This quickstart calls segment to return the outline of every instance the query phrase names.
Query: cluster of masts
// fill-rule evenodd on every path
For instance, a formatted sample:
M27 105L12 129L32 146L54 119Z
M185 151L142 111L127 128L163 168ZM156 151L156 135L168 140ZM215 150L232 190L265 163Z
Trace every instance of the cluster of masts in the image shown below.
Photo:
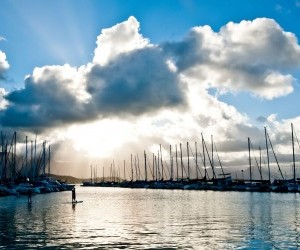
M171 144L169 151L170 152L169 161L164 161L163 158L161 144L156 156L153 152L151 158L147 157L146 151L144 151L143 168L140 167L140 161L138 155L134 156L131 153L130 164L130 169L126 168L125 160L124 164L123 179L121 175L120 167L116 167L113 161L110 167L109 177L104 178L104 166L102 181L98 183L92 176L92 165L91 168L91 181L84 183L84 185L103 186L141 187L158 188L210 189L223 190L248 190L252 189L256 191L282 191L287 190L300 191L300 185L296 176L295 154L294 143L294 131L293 124L291 124L292 132L293 164L293 179L285 179L274 150L273 146L266 128L265 129L265 138L267 159L268 179L263 179L261 160L261 150L259 146L260 157L259 164L256 158L250 155L254 150L250 139L248 136L249 166L249 180L240 179L232 180L231 174L225 172L218 153L217 148L211 135L211 153L208 148L202 134L201 133L202 146L202 150L198 152L197 145L195 141L195 151L194 153L188 141L186 144L186 157L183 157L182 148L182 143L179 144L179 152L176 144L173 152ZM273 153L276 164L280 175L280 179L271 180L270 159L270 148ZM260 175L258 179L253 179L253 157ZM189 161L192 154L194 162ZM94 177L98 176L95 171ZM216 165L214 157L218 162ZM222 171L218 173L217 168ZM299 146L298 138L296 137ZM185 158L185 163L182 159Z
M46 140L41 143L37 141L37 137L33 140L29 141L27 136L25 137L25 141L21 143L17 141L17 134L15 131L12 136L10 140L1 131L1 141L0 164L0 183L8 183L21 182L25 180L35 181L41 174L44 175L46 174L46 170L48 167L48 175L50 172L50 145L47 146ZM17 148L25 149L25 153L18 153Z
M170 153L169 162L163 160L161 144L156 156L153 152L152 155L152 159L147 156L146 151L144 151L144 170L140 166L140 160L138 155L131 155L130 166L130 170L128 170L124 161L124 166L123 177L121 177L121 171L119 165L117 168L114 162L110 165L109 173L109 177L104 177L104 166L103 169L103 175L102 180L109 180L110 182L114 182L123 180L127 180L127 175L131 182L136 181L146 181L151 180L155 181L191 179L192 174L192 170L191 168L193 164L190 161L190 154L193 156L195 169L194 172L196 179L202 178L208 179L210 178L208 168L212 168L212 178L217 178L213 159L215 150L217 154L218 161L220 165L223 177L227 176L223 169L215 144L212 143L213 146L211 156L209 152L202 134L202 153L197 150L197 142L195 142L195 154L193 151L188 141L186 144L187 152L187 157L183 157L182 143L179 144L179 153L178 150L177 145L175 145L175 160L173 153L171 144L169 150ZM97 182L97 167L90 166L91 168L91 183ZM198 163L199 157L204 166L204 173L200 170L200 166ZM187 158L187 163L184 163L183 158ZM207 160L208 159L210 167L206 166Z

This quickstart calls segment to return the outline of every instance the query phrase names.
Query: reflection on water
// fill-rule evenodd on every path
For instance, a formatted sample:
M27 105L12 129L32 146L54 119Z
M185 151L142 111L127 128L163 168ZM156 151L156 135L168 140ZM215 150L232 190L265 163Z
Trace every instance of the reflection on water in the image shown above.
M293 249L300 248L300 217L299 212L300 194L292 194L231 192L164 190L158 190L107 188L79 187L77 191L77 196L83 203L71 204L71 192L55 193L33 196L33 202L32 206L27 206L27 197L6 197L0 199L0 249L7 248L34 248L43 247L65 249L112 249L200 249L245 249L249 248L258 249Z

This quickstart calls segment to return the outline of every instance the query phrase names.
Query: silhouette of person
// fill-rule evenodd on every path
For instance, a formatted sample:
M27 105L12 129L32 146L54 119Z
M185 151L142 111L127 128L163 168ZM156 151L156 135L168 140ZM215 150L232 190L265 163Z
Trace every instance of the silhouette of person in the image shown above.
M77 202L76 197L76 195L75 186L72 190L72 202Z

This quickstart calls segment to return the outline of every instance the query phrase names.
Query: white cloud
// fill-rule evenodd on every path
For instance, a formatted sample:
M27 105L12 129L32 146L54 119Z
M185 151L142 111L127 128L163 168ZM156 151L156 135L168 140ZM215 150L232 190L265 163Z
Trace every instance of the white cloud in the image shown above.
M104 65L115 58L122 53L133 51L139 49L144 48L149 45L148 39L143 38L139 31L139 22L132 16L126 21L118 24L110 28L102 30L100 35L97 38L97 46L95 50L94 55L93 63L97 64Z
M139 33L139 23L134 17L130 17L127 21L103 30L97 39L97 45L93 62L76 69L68 65L58 66L45 66L41 68L36 68L31 75L26 78L24 89L13 91L6 96L10 104L2 115L3 123L9 126L44 128L84 121L95 120L101 117L132 115L141 115L166 109L191 111L195 116L201 117L201 123L209 127L221 120L226 123L232 116L237 123L245 123L245 119L237 110L209 96L206 90L212 86L216 88L219 92L248 90L258 96L269 99L288 94L293 91L294 77L287 73L290 69L299 68L300 62L300 49L295 35L284 31L274 20L263 18L237 23L228 23L217 33L207 26L193 28L185 39L181 42L153 45ZM2 68L8 68L5 53L1 53L3 64ZM25 115L27 119L20 119L21 115ZM199 107L203 107L202 112L198 111Z
M5 89L1 88L0 89L0 112L3 110L5 110L8 104L7 100L3 97L7 94L7 93Z
M34 69L33 74L28 76L25 81L25 88L11 92L7 95L7 99L10 103L9 107L2 115L3 124L7 126L27 127L37 129L49 128L76 122L83 122L97 119L101 117L125 115L139 115L149 112L154 112L162 108L183 105L184 101L183 91L180 85L180 80L177 74L167 61L168 59L160 48L153 46L149 46L148 41L139 34L139 24L134 17L130 17L128 20L109 29L105 29L98 38L98 46L95 51L95 61L77 69L68 65L58 66L46 66ZM103 57L102 53L109 52Z
M84 120L88 114L84 113L84 107L90 96L86 93L81 76L82 76L81 69L78 70L68 65L64 65L62 66L47 66L40 68L35 68L32 75L27 76L25 80L25 88L13 91L6 96L6 98L9 102L8 108L2 112L2 124L6 126L19 127L26 127L32 130L37 131L56 126L64 125L76 120Z
M296 7L300 7L300 1L296 1L295 3Z
M285 31L272 19L261 18L250 21L243 21L239 23L227 23L217 34L208 26L193 28L186 39L181 42L175 43L166 43L165 48L174 59L179 70L184 74L206 84L222 90L233 91L238 91L243 90L250 91L259 97L270 99L291 93L293 89L294 78L285 72L291 69L296 69L300 67L300 47L294 34Z
M7 61L6 56L4 52L0 51L0 79L2 78L3 80L4 76L4 73L9 69L9 65Z
M83 79L84 66L78 69L70 66L71 65L66 64L62 66L57 65L41 67L42 68L35 68L32 75L26 77L26 82L32 82L34 85L43 87L45 91L48 87L53 87L54 83L58 85L58 88L63 89L67 93L69 93L74 96L79 100L85 102L89 99L89 95L86 90Z

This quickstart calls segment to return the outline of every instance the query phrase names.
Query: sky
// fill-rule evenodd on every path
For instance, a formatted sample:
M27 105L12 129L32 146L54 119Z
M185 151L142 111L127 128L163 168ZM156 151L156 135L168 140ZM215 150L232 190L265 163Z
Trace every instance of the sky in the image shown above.
M259 1L255 0L201 1L184 0L146 1L56 0L48 1L26 0L1 0L0 5L0 127L9 138L12 131L18 131L20 142L24 141L24 136L44 138L53 146L52 166L55 173L82 176L89 175L91 165L99 167L108 166L113 162L122 165L123 160L129 161L131 154L143 156L143 149L150 155L157 154L160 143L163 149L163 157L167 161L169 157L169 145L173 145L173 156L175 145L201 142L201 132L209 145L212 134L224 166L247 169L248 160L247 136L251 138L256 154L259 146L264 148L264 127L266 127L280 160L289 173L291 161L291 123L294 123L295 133L300 129L299 99L300 55L299 36L300 1ZM297 145L296 154L300 151Z

